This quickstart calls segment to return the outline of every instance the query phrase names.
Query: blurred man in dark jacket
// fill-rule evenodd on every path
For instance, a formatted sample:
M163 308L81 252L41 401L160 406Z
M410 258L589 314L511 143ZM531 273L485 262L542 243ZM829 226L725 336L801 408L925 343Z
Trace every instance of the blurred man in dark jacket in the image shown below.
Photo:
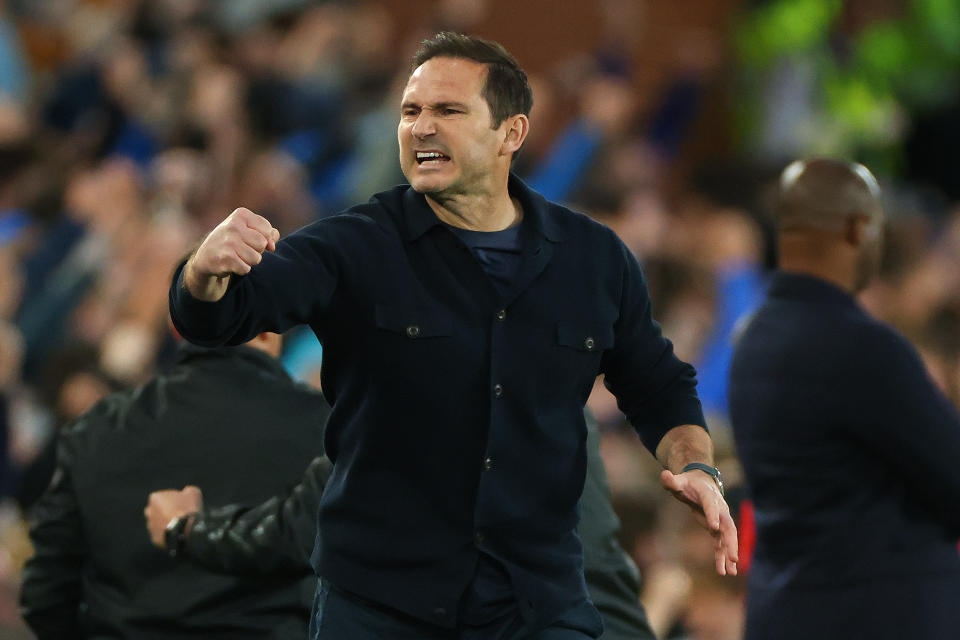
M326 457L318 457L310 464L301 482L288 495L272 498L253 508L235 504L211 509L204 506L202 491L198 487L152 492L145 513L150 537L158 547L167 549L168 526L183 518L190 526L179 547L179 555L216 571L245 574L312 573L309 561L316 533L316 517L320 496L333 467ZM587 471L578 530L584 545L584 571L591 599L602 617L605 629L601 640L655 640L638 599L639 577L638 570L616 540L619 522L611 506L608 482L599 449L600 438L596 422L588 412Z
M956 462L960 453L960 417L929 378L915 349L892 329L869 317L853 298L874 277L879 263L883 219L876 180L865 167L823 158L791 164L782 175L779 215L779 271L773 276L768 299L746 329L738 345L731 372L730 409L737 446L755 506L757 541L749 578L747 640L847 640L852 638L948 640L960 637L960 562L955 541L960 537L960 479Z
M36 554L27 562L21 600L25 620L41 638L304 638L315 581L298 573L247 578L211 572L193 563L180 562L155 548L143 528L143 497L158 487L203 486L210 500L220 503L258 503L293 486L308 463L322 451L322 424L329 410L320 393L292 381L276 360L281 340L276 334L261 334L242 347L210 349L183 345L176 366L137 389L111 395L65 429L59 445L58 467L51 485L36 507L31 535ZM168 531L173 547L186 533L184 529Z

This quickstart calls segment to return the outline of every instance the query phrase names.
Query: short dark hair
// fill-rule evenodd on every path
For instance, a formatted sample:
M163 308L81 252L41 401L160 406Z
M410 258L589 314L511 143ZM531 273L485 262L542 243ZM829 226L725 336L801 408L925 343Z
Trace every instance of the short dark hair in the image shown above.
M529 85L526 73L520 67L515 58L499 43L458 33L444 31L438 33L431 38L424 40L412 60L410 72L434 57L448 57L465 59L487 65L488 72L481 92L489 107L492 118L492 128L497 129L506 118L518 114L529 115L533 102L532 90Z

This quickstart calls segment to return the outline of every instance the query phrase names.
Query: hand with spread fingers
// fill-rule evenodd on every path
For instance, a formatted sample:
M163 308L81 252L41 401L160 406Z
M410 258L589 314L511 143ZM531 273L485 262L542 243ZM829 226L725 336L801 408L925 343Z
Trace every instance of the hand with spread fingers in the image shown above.
M715 555L717 572L721 575L737 575L738 540L736 527L720 489L717 479L698 468L675 474L665 469L661 474L661 484L680 501L685 503L691 508L700 524L706 528L716 540Z

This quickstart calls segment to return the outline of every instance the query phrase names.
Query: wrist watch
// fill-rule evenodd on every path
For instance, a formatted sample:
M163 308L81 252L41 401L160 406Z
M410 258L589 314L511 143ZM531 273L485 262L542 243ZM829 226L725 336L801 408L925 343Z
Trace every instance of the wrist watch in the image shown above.
M693 470L699 470L711 476L715 481L722 497L724 494L724 487L720 471L715 467L702 463L694 462L686 465L680 472L683 473Z
M186 541L187 528L197 514L193 513L189 513L180 516L174 517L168 524L165 529L164 536L164 543L165 549L171 557L176 557L183 551Z

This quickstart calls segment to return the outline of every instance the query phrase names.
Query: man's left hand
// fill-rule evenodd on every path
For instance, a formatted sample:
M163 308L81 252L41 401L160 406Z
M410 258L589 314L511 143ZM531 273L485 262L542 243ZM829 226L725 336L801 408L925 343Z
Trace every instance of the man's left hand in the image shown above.
M201 489L194 486L187 486L180 490L164 490L152 492L149 496L144 512L147 527L152 543L161 549L165 548L165 530L167 526L174 518L188 514L201 511L203 502Z
M661 484L679 500L687 504L694 512L700 524L706 528L716 540L715 555L717 572L721 575L737 575L738 541L736 528L727 504L720 492L715 480L707 474L696 469L675 475L667 469L661 473Z

